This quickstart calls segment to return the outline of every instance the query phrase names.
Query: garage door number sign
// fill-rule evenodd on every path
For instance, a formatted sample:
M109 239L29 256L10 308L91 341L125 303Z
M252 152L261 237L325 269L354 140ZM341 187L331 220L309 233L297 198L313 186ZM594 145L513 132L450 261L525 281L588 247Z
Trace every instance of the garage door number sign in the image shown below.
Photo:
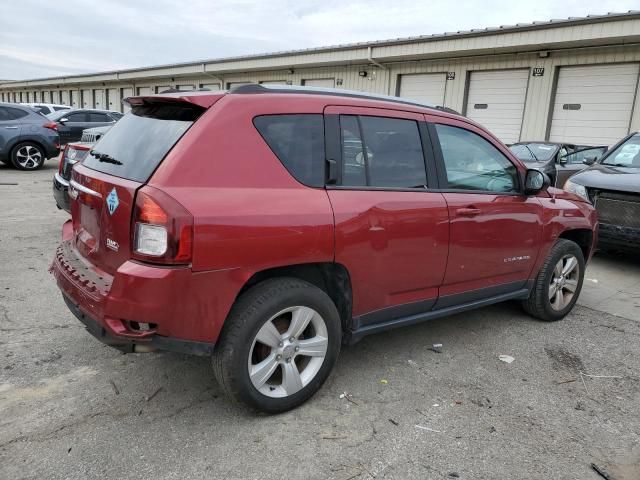
M532 72L532 76L536 77L540 77L544 75L544 67L534 67Z

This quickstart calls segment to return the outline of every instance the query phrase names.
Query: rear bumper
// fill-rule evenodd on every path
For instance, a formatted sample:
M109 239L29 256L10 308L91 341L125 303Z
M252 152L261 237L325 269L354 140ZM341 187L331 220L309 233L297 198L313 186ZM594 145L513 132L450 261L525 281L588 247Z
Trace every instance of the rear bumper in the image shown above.
M235 270L227 270L193 273L190 267L158 267L130 261L124 262L113 276L101 270L79 254L72 244L71 237L72 224L69 220L63 228L63 241L58 248L50 269L69 308L88 328L92 334L105 343L132 352L136 345L146 345L150 350L158 349L205 355L211 354L230 308L240 288L234 280Z
M57 205L61 209L70 212L70 201L68 195L69 182L56 172L54 176L53 183L53 195Z
M63 298L68 308L84 325L88 332L103 343L113 347L126 353L132 353L144 346L144 351L157 350L171 351L179 353L203 356L210 356L213 352L214 344L205 342L187 341L169 337L165 337L157 335L152 336L148 341L135 340L118 337L112 334L102 325L95 319L84 313L77 304L63 293Z
M623 250L632 250L637 251L640 247L640 229L620 226L616 225L600 223L599 228L599 246L605 248L615 248Z

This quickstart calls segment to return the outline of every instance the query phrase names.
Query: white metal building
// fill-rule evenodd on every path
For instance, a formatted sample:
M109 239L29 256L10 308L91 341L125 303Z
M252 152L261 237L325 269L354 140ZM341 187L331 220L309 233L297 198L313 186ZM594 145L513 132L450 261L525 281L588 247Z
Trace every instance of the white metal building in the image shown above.
M559 140L581 144L612 144L630 131L640 130L640 108L638 94L638 81L640 74L640 10L622 14L612 14L407 38L171 65L62 77L0 83L0 101L64 103L76 107L102 108L123 110L121 99L135 94L144 95L172 88L187 90L198 88L221 89L252 82L332 87L403 96L452 108L485 125L506 143L522 140Z

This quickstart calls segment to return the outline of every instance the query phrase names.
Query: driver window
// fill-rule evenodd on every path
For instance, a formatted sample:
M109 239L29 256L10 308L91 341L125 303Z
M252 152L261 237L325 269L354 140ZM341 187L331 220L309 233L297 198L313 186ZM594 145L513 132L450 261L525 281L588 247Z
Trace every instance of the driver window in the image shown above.
M517 169L499 150L479 135L461 128L440 124L435 125L441 147L448 183L447 188L454 189L503 193L518 191Z

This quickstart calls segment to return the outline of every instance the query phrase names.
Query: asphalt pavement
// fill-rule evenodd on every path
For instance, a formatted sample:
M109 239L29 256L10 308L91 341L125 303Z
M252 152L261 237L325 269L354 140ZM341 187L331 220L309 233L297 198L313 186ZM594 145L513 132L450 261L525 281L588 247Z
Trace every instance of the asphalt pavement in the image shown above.
M575 310L563 322L543 323L525 315L517 303L507 303L369 337L342 351L335 372L312 400L292 412L275 416L257 415L227 401L215 381L208 359L167 353L124 355L94 340L68 311L48 270L67 214L56 209L51 193L51 179L57 165L50 160L40 172L26 173L0 167L0 479L298 479L602 479L590 466L593 462L617 480L640 479L640 260L638 256L598 255L588 269L584 292ZM500 360L499 355L513 356L512 364Z

